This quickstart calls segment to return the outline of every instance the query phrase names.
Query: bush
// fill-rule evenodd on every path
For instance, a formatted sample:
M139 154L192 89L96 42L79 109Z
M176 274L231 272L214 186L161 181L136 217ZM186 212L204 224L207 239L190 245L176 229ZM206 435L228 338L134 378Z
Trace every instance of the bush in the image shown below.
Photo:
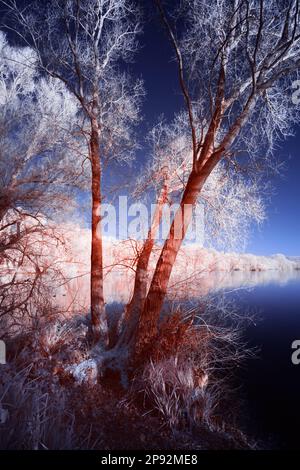
M176 357L170 357L170 358L156 363L152 362L146 366L141 377L140 386L147 399L161 415L166 423L173 429L198 422L200 420L206 420L209 418L212 399L207 391L208 380L208 376L206 372L196 367L193 363L189 363Z
M17 373L13 374L11 370L1 375L0 383L0 409L2 409L2 416L5 416L0 427L0 449L71 449L78 447L78 440L75 433L75 417L66 406L66 395L62 388L54 391L45 391L45 387L39 378L30 379L30 374L31 366Z

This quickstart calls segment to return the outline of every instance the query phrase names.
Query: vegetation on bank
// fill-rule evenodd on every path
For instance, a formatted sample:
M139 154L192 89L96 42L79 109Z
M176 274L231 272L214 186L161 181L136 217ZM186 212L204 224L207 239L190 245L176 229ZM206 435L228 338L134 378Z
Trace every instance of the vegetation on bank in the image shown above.
M181 449L248 448L253 446L235 423L236 397L231 391L231 381L234 377L235 369L248 353L241 339L241 320L235 311L236 318L233 322L233 305L225 307L223 301L217 305L215 301L203 303L201 318L196 318L194 309L184 313L178 309L166 315L162 321L161 335L153 346L150 362L130 372L128 387L123 387L117 370L106 370L103 376L99 370L95 379L93 370L85 369L83 380L78 380L71 371L93 356L88 335L88 319L82 316L67 319L46 317L27 324L27 329L6 336L8 355L7 365L1 366L0 395L1 424L0 429L0 449L70 449L75 448L122 449ZM230 403L232 408L230 413L226 410ZM95 349L95 357L100 353Z

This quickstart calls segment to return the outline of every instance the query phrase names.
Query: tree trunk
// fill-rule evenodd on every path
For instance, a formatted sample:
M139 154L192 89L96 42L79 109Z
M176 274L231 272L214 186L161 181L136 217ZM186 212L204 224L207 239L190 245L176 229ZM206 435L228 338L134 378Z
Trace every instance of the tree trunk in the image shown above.
M125 345L129 346L137 328L139 316L143 308L147 293L149 261L153 249L154 243L162 217L163 207L168 199L168 179L166 179L157 201L155 210L151 226L141 252L138 258L136 269L134 289L131 300L126 307L125 316L125 325L117 346Z
M192 170L185 189L180 206L174 217L170 230L168 238L165 242L156 267L148 294L141 312L138 328L135 350L135 354L139 356L146 354L148 347L156 337L158 332L158 323L161 310L165 297L173 266L192 217L192 211L201 190L210 172L202 171L198 174L195 170Z
M92 228L91 251L91 278L90 282L91 300L91 329L93 342L97 342L100 338L107 344L107 333L108 333L103 291L103 255L102 240L101 217L101 171L100 158L99 129L97 120L93 118L91 129L90 152L92 175Z

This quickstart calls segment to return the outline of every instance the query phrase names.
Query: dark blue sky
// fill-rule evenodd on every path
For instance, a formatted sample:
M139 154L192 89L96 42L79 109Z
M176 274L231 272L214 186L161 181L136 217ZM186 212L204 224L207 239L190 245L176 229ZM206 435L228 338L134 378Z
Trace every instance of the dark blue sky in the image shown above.
M280 158L287 163L283 176L274 177L272 181L274 189L274 194L268 203L267 214L268 218L260 228L253 226L250 240L247 251L259 254L266 254L283 253L287 255L300 255L300 157L299 153L300 143L300 126L295 132L295 137L290 138L287 142L283 142L277 153ZM159 115L163 114L168 118L172 118L174 112L182 107L183 103L178 84L176 64L172 60L173 52L164 32L157 20L153 17L152 21L146 23L141 41L143 46L133 66L134 72L144 78L147 94L144 105L144 131L156 122ZM295 105L291 101L291 106Z
M286 169L283 175L272 180L275 192L267 206L267 214L268 218L259 230L254 226L248 250L258 254L270 254L280 252L289 255L296 255L300 256L300 154L300 129L295 130L295 136L290 138L281 145L281 149L277 152L281 159L286 161Z

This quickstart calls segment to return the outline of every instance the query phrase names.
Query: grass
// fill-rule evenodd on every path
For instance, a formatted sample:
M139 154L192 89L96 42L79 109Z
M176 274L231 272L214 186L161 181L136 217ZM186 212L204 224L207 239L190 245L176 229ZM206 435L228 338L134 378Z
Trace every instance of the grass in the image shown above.
M194 448L243 448L248 446L247 440L227 425L222 417L222 408L227 389L225 378L229 369L235 367L240 356L238 334L232 327L217 320L215 311L212 325L208 320L212 318L211 311L206 318L204 311L196 321L194 315L184 315L178 308L163 320L157 340L153 347L150 361L134 372L129 390L124 390L115 378L99 377L98 382L78 384L68 372L70 366L90 359L88 346L86 321L84 317L40 323L38 327L26 334L13 337L8 344L8 364L4 366L0 381L0 449L80 449L84 448L131 449L171 448L175 449Z

